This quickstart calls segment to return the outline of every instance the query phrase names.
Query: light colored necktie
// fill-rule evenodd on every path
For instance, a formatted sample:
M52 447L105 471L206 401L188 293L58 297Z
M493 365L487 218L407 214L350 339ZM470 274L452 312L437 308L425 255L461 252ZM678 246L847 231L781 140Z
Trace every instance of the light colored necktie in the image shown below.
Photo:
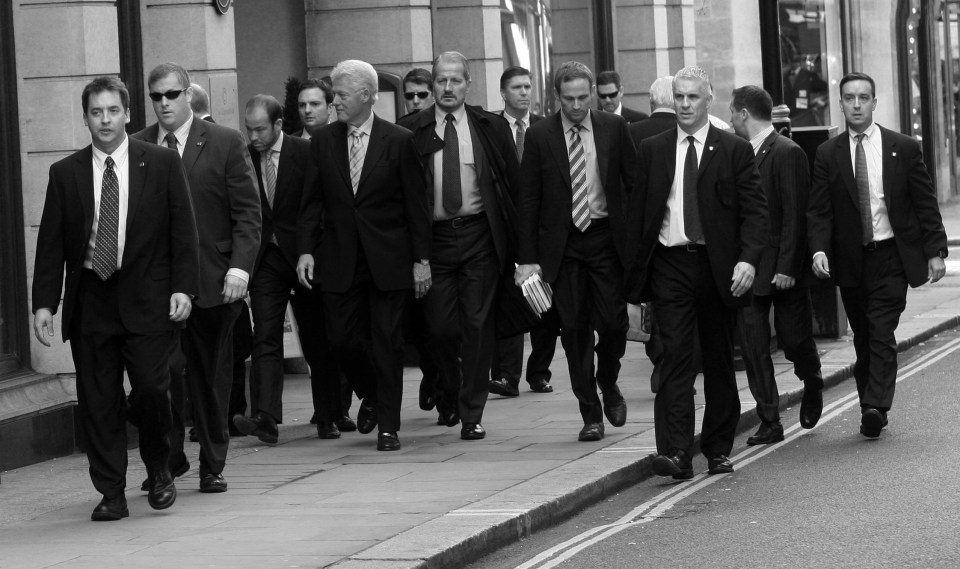
M572 199L572 223L582 232L586 231L591 222L589 215L589 208L586 181L586 159L585 150L580 135L583 126L578 124L571 127L571 142L568 150L572 188L573 192Z
M96 240L92 264L92 268L101 280L106 280L117 270L118 254L119 198L119 182L114 167L114 160L108 156L105 162L105 170L103 175Z
M866 135L862 133L857 136L857 143L855 153L855 177L858 193L858 201L862 230L862 244L866 245L874 240L869 181L866 156L863 146L863 139Z
M362 150L362 139L363 131L356 129L351 133L352 139L350 150L350 172L352 187L354 195L357 195L359 181L362 170L363 162L364 158Z
M525 134L525 125L523 121L518 119L516 122L517 131L516 129L516 150L518 161L522 160L523 149Z
M271 208L273 208L275 196L277 175L276 168L273 161L274 150L270 149L265 152L265 156L264 169L266 185L265 191L268 202Z

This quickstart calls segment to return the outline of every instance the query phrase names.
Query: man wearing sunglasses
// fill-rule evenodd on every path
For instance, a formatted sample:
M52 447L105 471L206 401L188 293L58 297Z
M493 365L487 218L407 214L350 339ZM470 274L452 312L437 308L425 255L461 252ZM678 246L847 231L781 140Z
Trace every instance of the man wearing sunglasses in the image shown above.
M191 96L189 73L177 63L164 63L153 69L148 78L149 93L158 122L133 136L138 139L166 146L180 153L188 179L192 200L196 214L200 253L200 291L190 318L181 338L189 375L186 391L192 403L195 426L200 446L200 492L211 493L227 491L227 484L222 475L228 447L228 406L232 383L233 331L259 249L261 223L260 202L251 160L238 131L195 118L190 106ZM175 419L171 435L171 469L176 476L190 468L183 453L184 425ZM175 417L182 411L183 401L174 396Z
M599 100L601 110L622 116L629 123L634 123L642 120L648 118L647 114L642 112L627 108L622 105L623 88L620 75L617 71L601 71L597 76L597 96Z
M403 94L408 114L414 113L429 107L434 104L434 99L432 91L432 76L429 70L419 68L415 68L407 73L403 79Z

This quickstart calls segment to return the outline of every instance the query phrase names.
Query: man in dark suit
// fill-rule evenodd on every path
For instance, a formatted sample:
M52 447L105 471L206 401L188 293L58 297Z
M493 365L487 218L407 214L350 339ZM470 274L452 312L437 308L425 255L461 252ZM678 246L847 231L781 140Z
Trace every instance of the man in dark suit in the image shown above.
M262 213L261 243L250 291L254 328L251 386L251 416L233 415L233 424L243 433L256 436L263 442L276 443L278 439L278 423L282 423L283 359L283 326L288 303L292 304L302 351L311 371L314 405L322 412L317 426L318 436L324 439L339 438L340 432L334 422L342 416L339 407L339 374L328 348L323 322L322 302L319 294L304 287L297 281L296 266L298 260L297 221L301 205L304 182L310 158L310 143L301 138L284 135L282 131L282 106L273 96L257 95L248 101L245 110L245 125L250 143L248 147L257 176Z
M423 176L410 132L376 116L372 109L377 96L377 73L369 63L356 60L340 61L331 74L338 122L316 131L311 144L311 162L305 189L304 204L298 224L301 255L297 267L299 282L310 289L315 274L319 279L327 325L327 333L341 366L362 399L357 419L359 432L367 433L379 426L377 449L386 452L401 448L399 437L403 354L402 319L410 288L421 298L431 286L429 255L429 220ZM321 210L325 218L318 259L314 260Z
M434 340L444 383L443 395L437 405L444 423L451 428L462 420L461 436L462 440L477 440L486 437L481 421L488 393L490 368L496 344L494 314L497 284L507 266L513 259L508 211L514 206L510 195L518 168L515 144L506 121L501 117L464 103L471 84L468 60L459 52L445 52L435 59L433 68L435 105L400 121L400 125L413 131L416 149L427 177L428 201L433 220L430 262L435 286L425 298L426 319Z
M620 75L617 71L601 71L597 76L596 90L599 101L599 109L608 112L622 116L629 123L634 123L648 118L647 114L640 111L627 108L622 105L623 88Z
M330 113L333 102L333 97L329 83L321 80L306 80L300 84L298 96L298 111L303 128L293 135L309 140L316 131L330 123Z
M192 404L195 427L200 445L200 491L206 493L225 492L228 486L222 475L229 443L228 410L233 374L233 328L241 309L260 244L260 204L250 157L238 132L194 117L189 105L191 96L189 75L183 67L174 63L164 63L153 69L147 80L158 122L133 136L138 139L175 149L180 153L187 176L197 221L201 261L200 292L182 338L187 367L187 394ZM175 423L172 435L171 471L183 473L188 465L183 451L183 425Z
M432 76L431 71L421 68L414 68L404 76L402 83L406 109L408 114L414 113L422 110L434 104L434 99L432 89Z
M808 242L813 255L813 272L820 278L831 277L831 266L854 336L854 345L857 357L854 372L862 411L860 431L865 437L876 438L887 424L896 382L897 358L895 331L906 302L906 286L916 287L944 277L947 239L939 209L935 189L923 161L919 144L912 138L874 124L873 115L877 103L875 81L864 73L849 73L840 80L840 102L848 130L817 148L808 215Z
M708 76L700 67L686 67L674 75L673 88L679 127L646 139L640 144L634 194L630 214L630 267L626 281L627 299L632 302L654 300L664 349L660 387L656 394L654 413L658 454L651 465L656 474L687 480L693 476L691 457L695 426L694 382L697 375L690 354L695 333L699 335L704 377L705 408L700 445L711 474L732 472L731 452L740 410L740 405L733 362L733 339L737 308L749 304L754 276L768 238L766 203L750 144L733 134L719 130L707 121L713 93Z
M129 515L124 493L127 459L125 416L138 426L140 454L152 480L147 501L153 509L166 509L174 503L177 492L168 465L169 446L167 436L171 425L168 362L180 324L191 315L191 297L197 294L199 265L195 221L180 160L175 153L127 137L124 128L129 121L129 94L124 84L114 77L99 77L87 84L82 93L84 120L93 144L52 165L38 236L33 286L34 334L43 345L49 346L66 273L62 318L63 341L70 340L76 375L79 419L82 426L93 484L104 497L90 516L96 521L118 520ZM131 391L128 403L124 389L124 370L130 379Z
M530 112L532 82L529 70L515 66L505 69L500 80L500 92L504 102L504 109L500 114L508 121L515 143L518 163L522 158L526 129L543 118ZM519 395L519 383L522 370L522 360L525 337L521 334L512 337L498 340L491 368L489 391L498 395L512 397ZM545 393L554 390L549 384L550 373L549 366L553 357L559 328L554 311L543 317L543 324L531 332L532 351L528 363L527 377L531 390ZM535 372L530 369L531 361L536 368Z
M821 415L823 382L820 361L813 335L809 283L814 280L807 266L806 231L806 213L809 196L810 167L805 152L794 142L776 132L771 122L773 103L769 94L758 86L745 86L734 90L730 107L733 127L737 135L750 142L755 154L755 160L767 198L769 217L769 238L755 276L752 304L740 308L738 323L739 337L750 389L757 403L756 410L761 422L757 432L746 441L748 445L768 444L782 441L784 437L779 415L779 393L770 352L770 308L774 307L774 324L777 337L787 359L793 363L795 375L804 382L804 395L800 410L800 425L809 429L816 425Z
M580 441L600 441L604 435L603 414L616 427L625 425L627 406L617 384L620 362L625 350L628 319L622 288L626 201L631 189L631 171L635 157L625 121L620 117L590 110L594 92L593 73L580 62L565 62L554 73L554 86L562 111L534 125L527 133L520 183L520 257L514 280L518 285L537 272L553 287L554 301L561 327L561 341L567 357L573 392L577 398L584 425L578 436ZM603 405L596 391L599 385L603 395ZM594 367L594 348L598 361ZM595 345L595 331L600 339Z

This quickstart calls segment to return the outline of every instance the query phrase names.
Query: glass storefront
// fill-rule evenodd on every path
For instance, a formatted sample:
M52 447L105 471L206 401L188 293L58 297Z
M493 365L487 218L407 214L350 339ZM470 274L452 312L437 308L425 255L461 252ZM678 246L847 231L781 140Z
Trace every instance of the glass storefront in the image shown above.
M550 87L552 74L550 62L550 39L551 35L550 18L550 0L501 0L501 33L503 52L503 67L519 66L530 70L534 83L532 95L531 113L543 115L553 112L553 91Z
M799 127L834 125L843 125L843 120L839 105L839 81L843 74L840 0L780 0L781 60L784 90L784 102L789 107L792 126Z

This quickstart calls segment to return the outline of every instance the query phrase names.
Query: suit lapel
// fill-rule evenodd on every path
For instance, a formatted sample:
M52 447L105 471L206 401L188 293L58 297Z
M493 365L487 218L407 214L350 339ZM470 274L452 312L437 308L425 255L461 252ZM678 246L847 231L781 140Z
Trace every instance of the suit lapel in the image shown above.
M770 155L776 139L779 135L774 131L772 134L765 139L755 157L755 163L757 168L759 169L761 165L767 158Z
M699 162L698 173L698 179L704 174L710 162L717 153L719 146L719 141L720 137L719 132L712 124L708 130L702 154Z
M352 183L349 171L349 157L347 149L347 136L348 128L345 123L337 122L330 126L333 130L332 134L333 144L331 151L334 157L334 161L346 185L346 186L352 197Z
M881 128L882 152L883 183L884 200L888 210L890 212L893 187L893 180L898 164L898 148L896 143L890 135Z
M859 202L858 192L855 179L853 166L850 155L850 140L848 132L845 131L835 138L837 139L837 148L835 154L837 158L841 177L854 204L858 206Z
M555 161L561 172L561 176L568 187L572 190L572 184L570 176L570 167L565 135L562 124L559 111L555 116L547 120L552 121L548 130L548 136L549 146L554 155Z
M135 215L137 211L144 190L146 163L144 149L131 138L128 153L128 202L126 222L126 229L127 235L132 234Z
M185 170L189 176L206 142L207 123L195 116L189 132L186 144L182 154L182 160Z
M601 180L604 187L610 187L607 180L608 166L608 160L610 152L611 141L608 133L607 126L602 119L598 121L599 113L590 113L592 123L594 130L593 134L594 144L596 151L596 156Z
M293 167L292 152L292 145L286 140L285 139L280 152L278 164L277 178L275 187L274 202L270 210L276 210L280 208L280 204L287 198L288 189Z
M91 232L95 206L93 179L92 150L92 146L88 146L77 157L78 163L75 170L76 176L76 187L83 214L83 222L84 238L88 240Z
M363 186L363 182L368 176L370 172L380 159L385 143L386 132L379 123L380 119L375 116L372 126L369 140L359 181L357 195Z

